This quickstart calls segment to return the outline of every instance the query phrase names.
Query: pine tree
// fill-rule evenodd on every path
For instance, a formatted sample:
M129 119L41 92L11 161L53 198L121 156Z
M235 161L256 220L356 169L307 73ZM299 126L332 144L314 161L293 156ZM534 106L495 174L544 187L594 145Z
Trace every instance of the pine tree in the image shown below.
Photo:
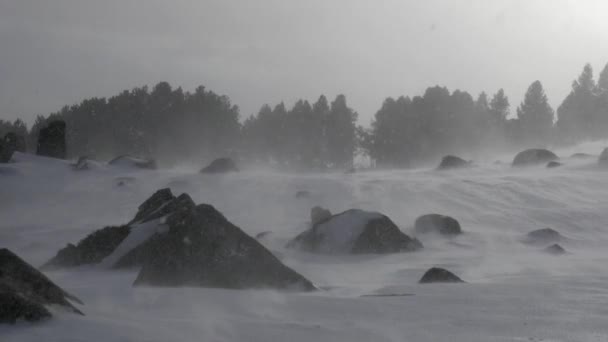
M520 123L524 141L530 143L542 144L547 143L550 137L553 124L554 111L549 104L541 82L537 80L531 84L526 93L524 100L518 108L517 113L518 119Z

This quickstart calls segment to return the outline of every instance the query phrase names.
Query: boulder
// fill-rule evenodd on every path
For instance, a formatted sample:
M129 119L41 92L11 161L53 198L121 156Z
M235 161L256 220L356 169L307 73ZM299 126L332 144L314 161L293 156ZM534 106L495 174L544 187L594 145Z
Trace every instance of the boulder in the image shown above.
M312 226L323 222L331 218L332 216L331 212L327 209L317 206L316 206L312 208L310 213L311 223Z
M561 255L566 254L566 250L561 246L558 244L553 244L553 245L546 247L543 251L546 253L554 255Z
M586 159L593 158L594 156L590 154L584 153L575 153L571 155L571 158L580 159Z
M608 148L605 148L602 152L598 160L598 163L601 165L608 165Z
M44 306L49 305L55 305L64 308L66 311L83 315L70 301L82 304L80 300L62 289L52 282L43 274L6 248L1 248L0 253L0 323L14 323L19 320L35 321L50 317L50 313Z
M418 240L412 238L400 231L398 227L385 215L375 212L371 212L355 209L351 209L331 217L314 225L308 230L302 233L293 239L286 246L290 248L297 248L309 252L335 254L353 254L374 253L379 254L414 251L423 247Z
M44 128L39 131L37 147L37 155L61 159L66 159L66 123L61 120L56 120L51 122Z
M140 205L135 216L127 226L116 227L115 236L104 230L94 233L84 240L98 241L104 248L93 249L95 253L86 260L112 268L124 268L137 267L141 269L133 285L166 286L196 286L238 289L249 288L261 288L288 289L310 291L315 289L314 285L302 276L281 263L274 255L253 238L231 223L218 211L210 205L204 204L196 205L186 193L176 197L167 189L160 189ZM105 245L100 235L108 234ZM82 243L71 248L78 250ZM117 238L111 240L110 235Z
M207 166L199 172L204 173L210 174L219 173L238 172L239 170L233 160L229 158L219 158L214 160Z
M450 155L448 155L443 157L437 169L440 170L444 170L462 168L468 167L472 164L470 162L456 156Z
M438 214L428 214L420 217L416 219L415 224L415 232L418 234L437 233L443 235L457 235L462 233L461 227L458 221L450 216L446 216Z
M309 191L297 191L295 196L297 199L308 198L312 195L311 194Z
M529 166L541 164L545 164L552 161L559 159L557 155L550 151L545 149L528 149L517 154L514 159L512 165L517 167L522 166Z
M74 164L71 164L72 169L76 171L84 171L89 169L90 168L88 160L88 157L84 156L80 156Z
M556 168L562 166L563 164L559 162L555 161L550 161L552 162L547 163L546 167L549 168Z
M433 267L426 272L419 281L419 283L464 283L464 281L455 275L451 272L442 268Z
M117 166L128 168L137 168L142 169L153 170L157 169L157 165L155 159L150 159L138 158L127 155L123 155L115 158L108 162L108 165Z
M526 243L533 244L543 244L556 243L563 240L563 236L555 230L550 228L544 228L529 232L523 239L522 241Z
M70 243L64 248L58 251L54 257L41 266L42 271L51 269L77 267L76 266L97 264L101 262L115 250L129 234L131 229L129 226L110 226L96 231L86 237L75 245Z

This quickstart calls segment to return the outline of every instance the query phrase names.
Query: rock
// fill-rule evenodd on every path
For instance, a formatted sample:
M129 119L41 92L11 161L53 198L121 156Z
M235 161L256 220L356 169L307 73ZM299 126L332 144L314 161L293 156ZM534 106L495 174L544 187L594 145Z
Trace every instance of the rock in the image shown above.
M61 120L56 120L51 122L44 128L39 131L37 149L37 155L61 159L66 159L66 123Z
M608 165L608 148L605 148L602 152L598 160L598 163L601 165Z
M18 321L24 320L30 322L35 322L50 318L52 315L43 305L27 298L20 294L19 292L3 283L0 283L0 324L14 324Z
M440 170L444 170L462 168L468 167L472 164L470 162L453 155L448 155L444 157L443 157L437 169Z
M332 216L331 212L327 209L317 206L316 206L311 209L310 218L311 216L311 225L313 226L317 224L321 223L331 218Z
M553 244L553 245L546 247L543 251L549 254L556 255L561 255L566 254L566 250L561 246L558 244Z
M157 169L157 165L155 159L149 159L137 158L127 155L123 155L115 158L108 162L108 164L114 166L118 166L130 168L137 168L142 169L153 170Z
M78 158L78 160L73 164L71 164L72 169L76 171L81 171L88 170L90 167L88 162L88 158L86 156L82 156Z
M215 173L219 173L238 172L239 170L233 160L229 158L218 158L213 161L199 172L203 173L207 173L211 174Z
M512 165L515 166L530 166L540 164L545 164L552 161L559 159L554 153L548 150L544 149L528 149L517 154L514 159Z
M295 248L310 252L335 254L390 253L413 251L422 248L422 244L417 240L411 238L405 234L386 216L376 212L369 212L356 209L352 209L333 216L328 219L316 224L290 241L286 247Z
M99 263L113 252L129 234L131 229L129 226L118 226L116 227L106 227L96 231L84 238L76 245L70 243L64 248L58 251L56 255L41 267L42 270L75 267L83 265L90 265Z
M531 244L540 244L555 243L560 241L564 238L560 233L550 228L543 228L545 229L540 229L532 231L527 234L523 240L523 242Z
M298 191L295 196L298 199L305 198L309 198L311 194L309 191Z
M585 159L592 158L595 156L585 153L575 153L571 155L571 158L580 159Z
M82 312L72 305L69 300L82 304L80 300L62 289L51 281L47 277L6 248L1 248L0 253L0 322L13 323L20 319L35 321L50 317L50 313L44 305L57 305L70 312L82 315Z
M462 233L461 227L458 221L450 216L446 216L438 214L428 214L420 217L416 219L415 224L415 230L417 234L437 233L443 235L457 235Z
M308 291L315 289L314 285L302 276L281 263L275 256L258 242L226 219L219 211L207 204L196 205L186 193L176 197L168 189L160 189L140 205L134 218L127 226L115 227L116 231L99 231L84 239L104 246L93 248L93 257L87 258L86 262L97 263L112 268L123 268L138 267L142 268L133 285L168 286L196 286L238 289L249 288L265 288L303 290ZM79 256L82 243L72 247L70 252ZM100 238L107 235L107 239Z
M419 283L464 283L464 281L449 271L441 268L433 267L426 272L419 281Z
M563 165L562 163L554 161L550 161L552 162L547 163L546 167L549 168L554 168L559 167Z

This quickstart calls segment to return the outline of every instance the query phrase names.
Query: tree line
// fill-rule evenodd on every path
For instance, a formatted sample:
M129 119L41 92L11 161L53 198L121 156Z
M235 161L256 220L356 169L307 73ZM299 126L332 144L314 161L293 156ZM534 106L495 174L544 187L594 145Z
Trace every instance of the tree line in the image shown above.
M366 155L378 166L406 167L447 155L500 148L513 149L575 143L585 139L608 138L608 64L595 82L592 68L588 63L555 113L551 107L541 81L535 81L529 86L522 101L512 114L509 100L502 88L490 96L483 92L475 98L467 92L458 90L451 92L445 87L429 87L422 96L387 98L374 116L371 127L367 128L357 125L358 114L348 106L346 96L340 95L330 102L323 94L312 104L303 98L288 109L284 103L262 106L258 113L240 121L238 107L226 96L219 95L201 86L188 93L163 81L152 88L138 87L109 98L91 98L46 116L38 116L30 130L21 119L11 122L0 120L0 137L10 131L24 137L29 150L35 150L38 131L52 120L60 119L66 121L68 153L70 157L85 156L106 160L122 154L156 158L167 164L187 160L207 159L224 156L292 169L343 169L352 167L354 156L358 154Z

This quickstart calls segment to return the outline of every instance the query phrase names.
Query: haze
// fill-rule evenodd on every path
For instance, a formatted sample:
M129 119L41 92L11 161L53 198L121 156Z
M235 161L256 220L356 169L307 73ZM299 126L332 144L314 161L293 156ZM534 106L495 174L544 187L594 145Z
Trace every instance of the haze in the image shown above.
M360 113L360 122L366 126L386 96L415 95L436 84L467 91L472 94L504 88L514 108L520 102L528 85L536 79L542 80L552 106L556 108L570 90L571 81L577 77L583 65L589 61L598 72L608 59L608 23L605 19L608 4L601 0L519 1L334 1L315 0L303 1L266 0L262 1L90 1L68 0L46 1L2 0L0 4L0 118L11 120L20 117L31 123L37 114L47 114L88 97L113 95L121 90L165 80L189 90L200 84L230 97L240 108L241 118L257 112L264 103L293 102L299 98L316 98L321 92L331 97L343 92L354 109Z

